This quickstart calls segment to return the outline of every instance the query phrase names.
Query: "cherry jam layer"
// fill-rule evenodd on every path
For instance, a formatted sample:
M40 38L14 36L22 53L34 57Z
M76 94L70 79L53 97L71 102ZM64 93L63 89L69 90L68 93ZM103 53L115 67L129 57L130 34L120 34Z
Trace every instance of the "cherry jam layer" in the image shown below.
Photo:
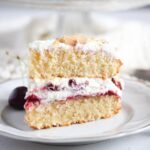
M28 109L32 107L37 106L39 105L41 100L40 101L40 97L39 99L36 95L33 94L29 96L26 98L26 101L24 107L26 109Z
M83 98L97 97L97 96L101 97L102 96L115 96L119 98L119 96L115 93L113 91L109 91L103 94L101 93L98 93L94 95L82 95L70 96L65 99L68 100L77 100ZM26 98L26 102L24 106L25 109L27 110L33 107L35 107L41 104L42 104L43 101L38 97L35 95L31 95ZM63 100L58 100L61 101L65 101Z
M60 81L54 81L54 80L46 82L46 83L34 86L33 85L31 90L30 88L26 95L26 103L24 107L28 109L29 108L33 106L39 105L41 103L47 103L55 101L74 100L79 98L80 97L102 96L109 95L114 95L118 97L121 97L122 93L122 86L121 82L113 78L108 80L92 79L86 79L88 78L82 79L84 78L80 79L73 78L71 79L60 79Z

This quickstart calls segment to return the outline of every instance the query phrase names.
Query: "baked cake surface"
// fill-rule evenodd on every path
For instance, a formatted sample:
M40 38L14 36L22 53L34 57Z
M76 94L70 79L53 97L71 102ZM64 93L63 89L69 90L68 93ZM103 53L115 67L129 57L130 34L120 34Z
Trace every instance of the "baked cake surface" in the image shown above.
M48 128L69 125L79 123L83 123L103 118L108 118L119 112L121 108L122 87L123 87L122 81L118 78L116 76L119 72L122 65L122 61L118 58L111 54L112 49L106 41L100 39L83 36L65 36L60 38L44 41L36 41L31 44L29 49L30 53L29 62L29 84L28 91L26 95L26 102L24 106L26 112L25 117L27 124L31 127L38 129Z

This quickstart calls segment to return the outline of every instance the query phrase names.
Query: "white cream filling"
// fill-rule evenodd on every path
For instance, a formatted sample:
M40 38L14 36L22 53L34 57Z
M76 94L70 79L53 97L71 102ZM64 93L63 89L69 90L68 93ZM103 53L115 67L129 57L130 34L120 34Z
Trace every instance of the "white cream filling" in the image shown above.
M52 102L56 100L58 101L61 100L65 100L69 97L80 95L81 96L95 96L98 94L104 94L108 92L108 91L112 91L118 95L120 98L122 95L122 90L119 89L111 80L112 79L102 80L98 78L70 78L75 80L77 84L77 85L81 85L82 88L80 90L73 88L68 85L69 78L55 78L55 79L47 81L35 79L34 81L30 80L28 91L26 95L26 97L33 94L40 98L42 103ZM51 83L60 87L60 89L59 91L43 90L33 90L37 88L38 89L41 87L45 86L47 83ZM88 85L84 84L87 83L88 83ZM122 84L122 81L121 82Z
M50 40L40 41L42 40L35 41L29 44L29 48L36 50L42 53L43 53L44 50L57 50L58 48L62 48L67 50L73 48L71 46L63 43L57 43L56 45L55 40L56 39L52 39Z

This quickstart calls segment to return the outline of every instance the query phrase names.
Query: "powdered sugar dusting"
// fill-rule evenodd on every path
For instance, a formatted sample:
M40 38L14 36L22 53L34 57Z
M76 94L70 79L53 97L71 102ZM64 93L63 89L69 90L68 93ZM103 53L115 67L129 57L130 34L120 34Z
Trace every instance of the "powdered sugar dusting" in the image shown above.
M82 44L78 43L75 48L81 50L85 52L88 51L96 51L101 50L102 46L98 46L100 45L98 43L94 41L95 42L89 42L85 44Z
M30 48L34 50L40 51L42 54L44 50L54 50L61 49L61 48L66 50L73 49L80 50L84 52L92 51L90 52L104 51L108 53L114 53L115 49L116 48L114 48L109 44L110 43L104 40L95 38L96 39L91 39L87 41L87 42L83 44L79 42L74 45L74 46L64 43L62 43L58 41L55 39L48 40L44 41L35 41L30 44L29 47Z
M71 46L63 43L54 43L57 41L54 39L50 40L42 41L35 41L30 44L29 43L29 48L35 50L40 51L42 54L44 50L54 50L61 49L62 48L67 50L73 48Z

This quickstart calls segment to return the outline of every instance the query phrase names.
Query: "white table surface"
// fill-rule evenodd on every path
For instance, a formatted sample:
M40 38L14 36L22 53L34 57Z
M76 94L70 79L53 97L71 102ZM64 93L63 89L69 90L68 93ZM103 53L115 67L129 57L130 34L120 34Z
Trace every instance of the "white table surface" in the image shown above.
M117 139L109 140L93 144L77 146L56 146L52 145L35 143L22 141L12 139L0 136L0 150L150 150L150 131L149 131L138 134Z
M0 150L71 150L69 149L74 150L111 150L150 150L150 130L139 134L134 135L121 138L112 140L109 140L101 142L94 144L78 146L54 146L45 144L41 144L29 142L21 141L8 138L1 136L0 137ZM149 10L147 8L144 16L140 15L139 14L139 19L141 17L143 18L140 20L145 20L150 21L148 20L147 19L149 14ZM134 16L130 16L131 19L136 19L136 17ZM123 12L122 13L123 19L126 19ZM0 10L2 11L6 10L4 8ZM140 9L139 13L142 11Z

